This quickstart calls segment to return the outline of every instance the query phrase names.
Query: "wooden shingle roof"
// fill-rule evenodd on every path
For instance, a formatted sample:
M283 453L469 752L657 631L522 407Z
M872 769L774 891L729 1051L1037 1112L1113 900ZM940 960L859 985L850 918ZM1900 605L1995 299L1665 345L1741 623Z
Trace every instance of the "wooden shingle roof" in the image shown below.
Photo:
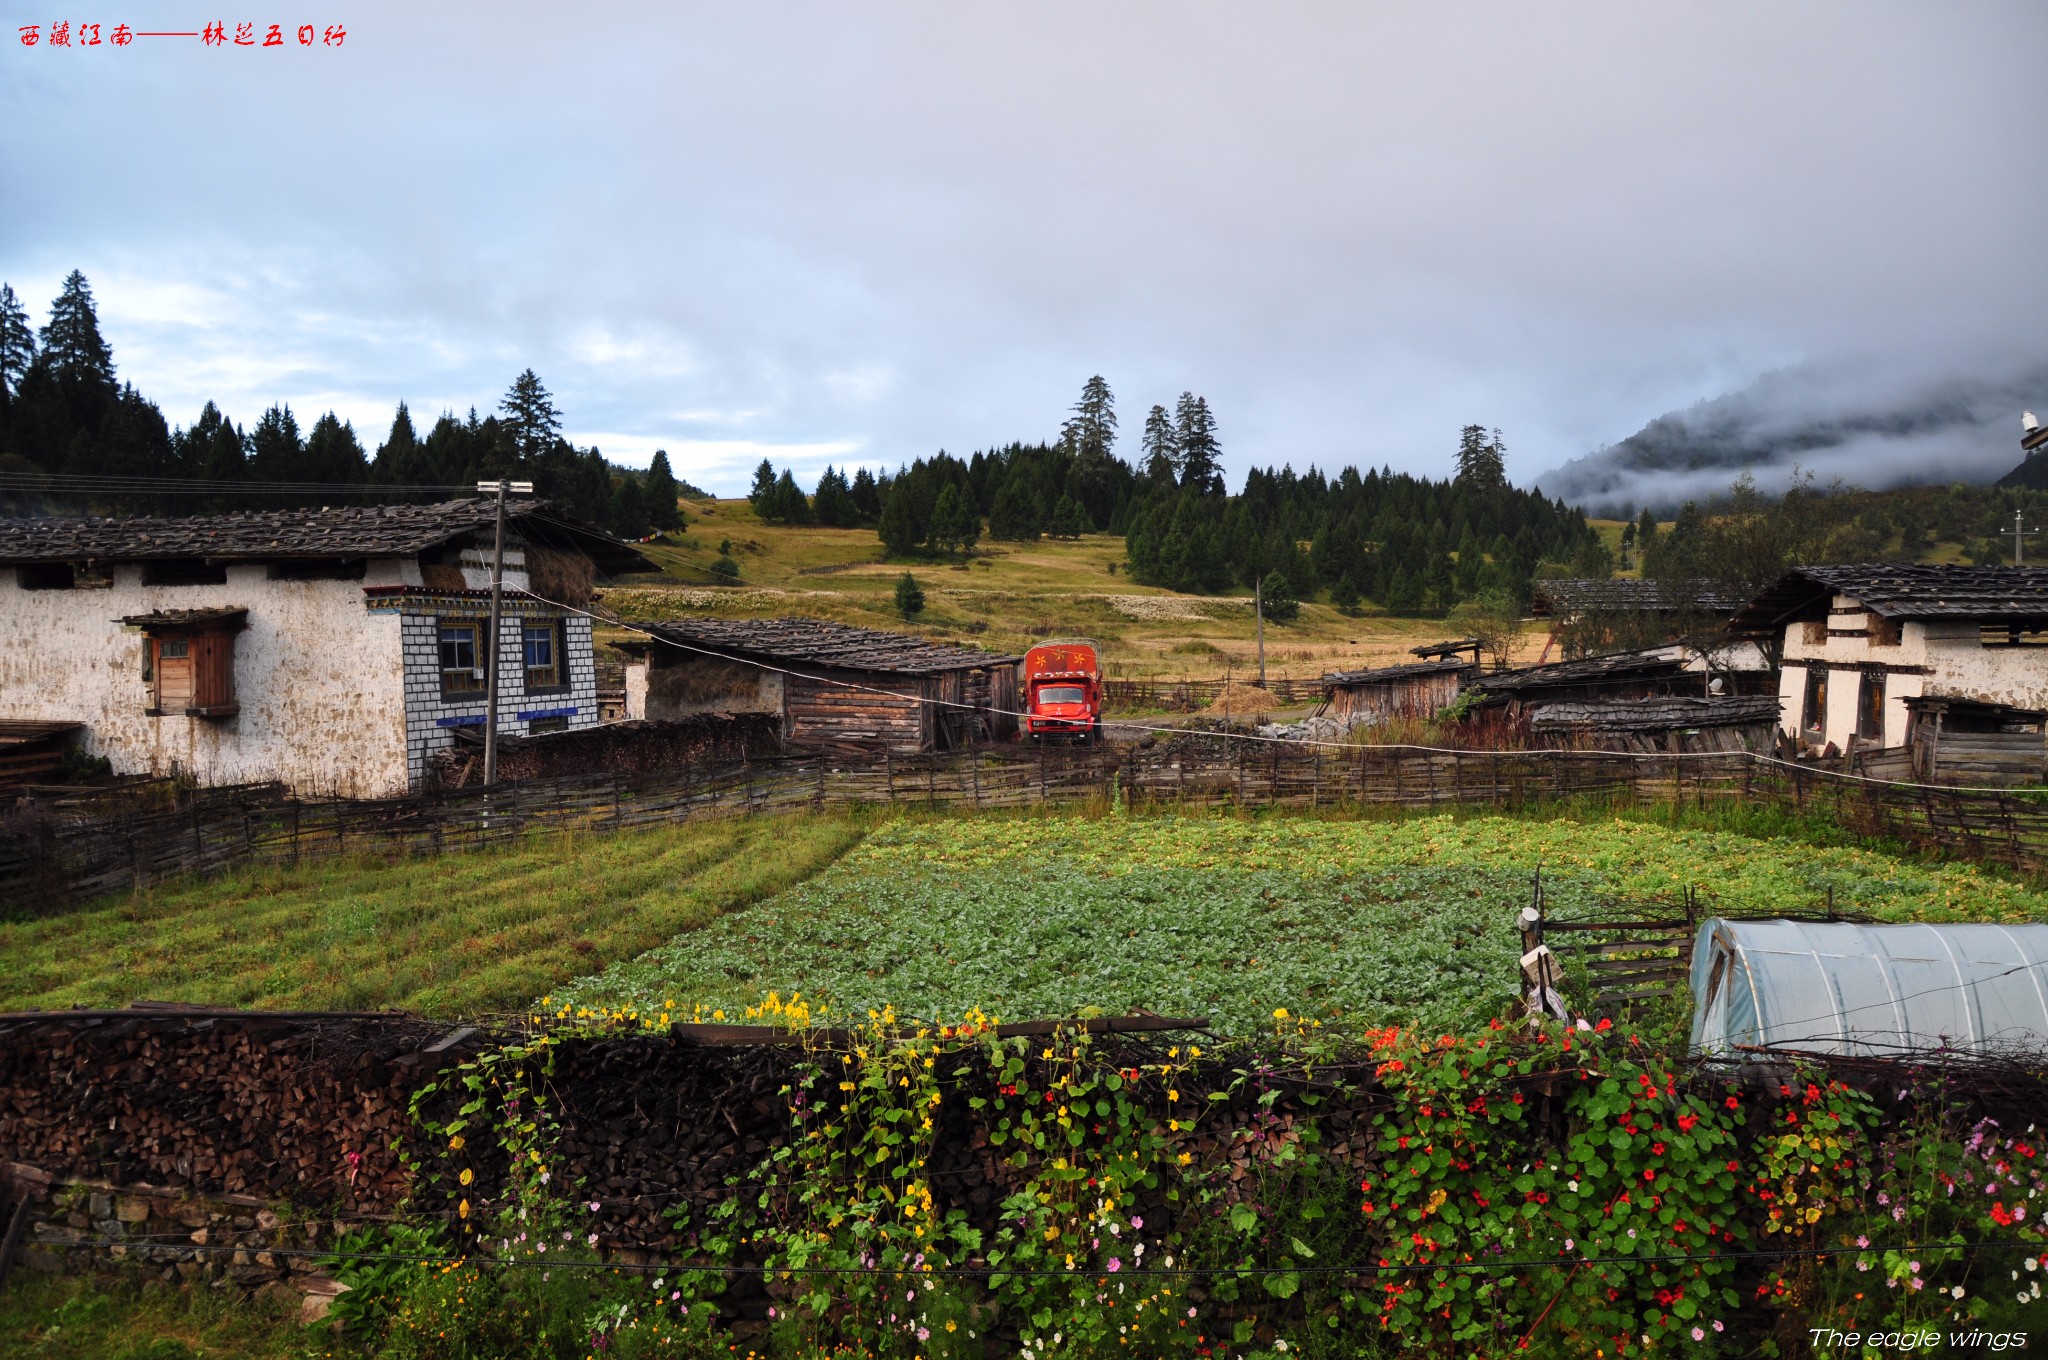
M1528 710L1533 727L1619 731L1657 731L1684 728L1756 725L1780 720L1780 700L1776 695L1699 697L1665 696L1626 700L1568 701L1540 704Z
M691 619L632 624L659 640L740 659L807 665L846 670L924 674L1013 664L1021 658L931 641L914 636L801 617L762 620Z
M1557 687L1674 676L1682 672L1686 664L1685 649L1675 643L1658 647L1615 653L1491 674L1478 678L1473 687L1486 695L1506 695L1534 692Z
M1748 636L1773 636L1788 623L1827 617L1835 594L1853 598L1864 608L1886 619L1944 619L2023 622L2048 620L2048 567L1976 567L1906 564L1869 564L1805 567L1791 571L1737 612L1729 625L1729 631Z
M347 506L174 517L45 517L0 519L0 564L71 562L106 563L198 558L214 562L303 558L408 557L493 526L496 502L482 497L438 503ZM526 500L508 504L508 521L523 539L586 553L605 573L655 569L636 549L542 501Z
M1475 669L1471 659L1448 659L1404 664L1386 667L1346 672L1325 673L1322 683L1327 688L1342 688L1394 682Z
M1612 578L1539 580L1532 587L1532 613L1538 617L1568 617L1590 613L1688 613L1727 616L1745 604L1743 598L1707 582L1669 583L1653 579Z

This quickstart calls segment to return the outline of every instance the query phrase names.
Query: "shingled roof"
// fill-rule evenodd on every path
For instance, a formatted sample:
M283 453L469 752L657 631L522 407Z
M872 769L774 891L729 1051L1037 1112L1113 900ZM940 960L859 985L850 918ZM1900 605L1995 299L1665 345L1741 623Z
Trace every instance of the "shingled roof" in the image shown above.
M1479 678L1472 687L1486 695L1512 695L1563 686L1576 686L1603 681L1669 677L1685 670L1686 650L1678 644L1669 644L1657 647L1603 655L1491 674Z
M1434 675L1471 670L1475 664L1469 659L1446 658L1442 660L1403 664L1386 667L1354 671L1326 673L1321 681L1325 687L1344 687L1395 682Z
M1613 731L1654 731L1682 728L1754 725L1779 721L1780 701L1776 695L1699 697L1665 696L1625 700L1567 701L1536 705L1529 710L1531 723L1536 728L1594 729Z
M1020 658L929 641L919 637L807 618L789 617L765 620L692 619L632 624L657 639L740 659L803 664L834 669L924 674L1016 663Z
M0 519L0 564L67 562L105 563L198 558L214 562L306 558L408 557L494 525L496 502L482 497L438 503L330 507L182 517L49 517ZM606 574L655 568L632 547L542 501L525 500L508 505L508 521L523 539L587 554Z
M1590 613L1689 613L1728 616L1742 606L1746 600L1706 582L1688 582L1675 585L1652 579L1615 578L1611 579L1562 579L1537 581L1532 589L1532 613L1537 617L1567 617Z
M1972 567L1929 565L1867 564L1800 568L1790 572L1738 611L1730 622L1730 631L1746 636L1773 637L1788 623L1827 617L1835 594L1853 598L1864 608L1887 619L1945 619L2020 622L2048 621L2048 567Z

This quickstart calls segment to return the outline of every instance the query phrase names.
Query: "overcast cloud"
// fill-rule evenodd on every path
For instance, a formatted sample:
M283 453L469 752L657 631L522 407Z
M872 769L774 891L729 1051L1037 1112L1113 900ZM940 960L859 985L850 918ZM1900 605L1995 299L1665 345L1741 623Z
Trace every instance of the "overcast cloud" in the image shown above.
M634 465L666 446L681 476L730 493L764 453L801 471L1051 436L1086 376L1108 377L1132 442L1146 406L1192 388L1218 411L1228 466L1374 463L1441 475L1464 422L1501 426L1520 481L1779 367L1862 356L1927 380L2047 353L2048 7L2035 3L1546 5L777 3L571 7L349 3L325 13L244 13L245 20L346 25L343 47L213 49L170 37L86 50L20 46L18 26L81 17L5 0L0 273L41 316L69 268L90 276L121 372L184 424L211 398L247 425L272 401L344 414L373 449L402 397L419 416L492 404L528 364L555 391L572 438ZM172 3L148 26L195 29L215 16Z

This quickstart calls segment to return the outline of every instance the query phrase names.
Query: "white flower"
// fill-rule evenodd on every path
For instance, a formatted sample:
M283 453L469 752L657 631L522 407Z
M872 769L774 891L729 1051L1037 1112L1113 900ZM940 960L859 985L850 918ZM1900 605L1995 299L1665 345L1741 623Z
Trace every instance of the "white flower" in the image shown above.
M2034 1271L2038 1269L2039 1264L2037 1258L2030 1256L2025 1259L2024 1265L2026 1269L2030 1271Z
M1274 1348L1276 1352L1285 1353L1289 1348L1289 1344L1283 1339L1274 1341Z
M1568 1181L1567 1187L1571 1193L1577 1193L1579 1189L1579 1184L1575 1179Z
M1965 1291L1963 1286L1957 1285L1952 1289L1951 1294L1953 1298L1959 1300L1965 1297Z

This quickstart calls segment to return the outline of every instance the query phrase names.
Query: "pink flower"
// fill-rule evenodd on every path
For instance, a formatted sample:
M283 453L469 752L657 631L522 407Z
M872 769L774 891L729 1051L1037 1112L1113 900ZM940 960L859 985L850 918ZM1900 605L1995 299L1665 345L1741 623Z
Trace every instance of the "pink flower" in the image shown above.
M1107 1264L1107 1270L1112 1273L1118 1272L1121 1268L1121 1262L1120 1258L1112 1257Z
M1691 1336L1696 1342L1703 1341L1706 1334L1702 1327L1695 1326L1691 1331Z
M1712 1328L1715 1332L1719 1333L1725 1330L1723 1322L1717 1320L1712 1323Z
M1858 1248L1869 1248L1869 1241L1867 1236L1859 1235L1857 1242Z
M1134 1215L1131 1220L1131 1227L1135 1230L1143 1229L1143 1218Z
M589 1204L589 1208L591 1212L598 1212L601 1206L599 1201L591 1201Z

